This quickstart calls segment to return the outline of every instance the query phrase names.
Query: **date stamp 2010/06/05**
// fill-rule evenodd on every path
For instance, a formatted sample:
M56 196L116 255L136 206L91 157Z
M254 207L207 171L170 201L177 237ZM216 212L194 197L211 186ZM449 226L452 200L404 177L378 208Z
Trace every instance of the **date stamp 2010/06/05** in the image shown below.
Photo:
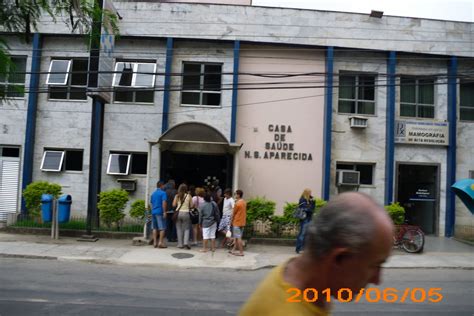
M431 288L427 289L421 288L406 288L403 290L399 290L395 288L387 288L383 289L375 288L362 288L357 293L348 288L341 288L336 293L332 293L330 289L326 289L319 291L314 288L307 288L303 290L296 288L290 288L286 291L290 294L287 300L288 303L293 303L308 302L312 303L319 300L323 300L330 303L333 298L341 302L358 302L363 298L370 303L376 303L380 302L393 303L399 302L400 303L408 302L419 303L428 302L437 303L443 300L443 295L441 294L442 288Z

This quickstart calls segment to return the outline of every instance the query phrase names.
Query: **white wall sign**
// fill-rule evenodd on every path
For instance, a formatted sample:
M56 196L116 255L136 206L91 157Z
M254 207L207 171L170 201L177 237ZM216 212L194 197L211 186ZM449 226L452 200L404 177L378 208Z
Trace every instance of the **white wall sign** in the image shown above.
M272 140L264 143L264 151L244 151L244 157L247 158L277 160L290 160L313 161L312 153L298 152L294 149L296 144L289 142L289 138L293 131L291 125L279 125L269 124L267 129L272 135Z
M449 145L449 123L445 122L413 121L397 120L395 127L395 143L415 144L447 146Z

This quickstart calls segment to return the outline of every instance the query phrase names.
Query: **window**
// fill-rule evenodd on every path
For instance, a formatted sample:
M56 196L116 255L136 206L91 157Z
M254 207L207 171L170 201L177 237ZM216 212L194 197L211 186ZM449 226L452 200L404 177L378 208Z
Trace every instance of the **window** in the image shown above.
M375 75L361 75L339 74L339 95L338 112L343 113L366 114L371 115L375 114Z
M460 86L460 120L465 121L474 121L474 81L469 82L461 81Z
M83 171L83 150L63 150L59 149L57 150L45 150L42 160L41 167L40 169L44 171L59 172L63 170L68 171Z
M350 170L359 171L360 173L360 184L363 185L373 185L373 176L375 164L366 163L362 164L346 163L337 163L336 165L336 169L339 170Z
M88 72L88 59L60 59L51 61L46 82L49 87L49 99L72 100L86 100L87 96L86 94L88 78L87 74Z
M186 105L220 106L221 102L221 87L222 65L218 64L190 63L185 62L183 65L183 79L181 99L181 104Z
M400 116L408 117L427 118L434 118L435 113L434 100L434 79L430 78L421 79L409 77L401 77L400 82Z
M154 103L154 91L155 81L156 63L126 62L117 62L115 66L115 71L113 80L114 92L114 100L117 102L144 103Z
M0 74L0 96L4 96L7 98L20 98L24 97L25 80L26 64L26 57L11 57L11 64L7 66L5 75Z
M469 173L469 177L470 179L474 179L474 170L470 170Z
M138 174L147 174L147 153L110 153L108 163L107 170L107 174L114 175L119 175Z
M0 147L0 157L10 157L19 158L20 156L20 149L19 147L1 146Z

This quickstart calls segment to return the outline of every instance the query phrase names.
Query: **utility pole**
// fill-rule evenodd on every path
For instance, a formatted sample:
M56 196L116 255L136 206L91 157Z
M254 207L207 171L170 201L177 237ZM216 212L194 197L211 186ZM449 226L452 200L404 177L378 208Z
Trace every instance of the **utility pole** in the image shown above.
M100 47L100 36L102 29L102 14L95 16L92 25L90 39L90 48L88 78L88 90L89 94L92 98L91 127L90 142L90 149L89 172L86 235L82 235L81 241L95 241L99 240L92 234L92 229L99 227L99 216L97 207L98 197L101 187L102 154L103 142L104 112L105 100L96 92L99 87L99 69ZM96 0L99 8L103 10L104 4L104 0Z

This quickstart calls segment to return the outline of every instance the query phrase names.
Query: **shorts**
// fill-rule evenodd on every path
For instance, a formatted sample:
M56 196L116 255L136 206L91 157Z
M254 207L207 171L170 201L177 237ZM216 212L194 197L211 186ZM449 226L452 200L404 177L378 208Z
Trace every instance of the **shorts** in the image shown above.
M165 230L166 226L166 224L163 215L153 214L152 215L152 228L155 230Z
M234 226L232 228L232 237L235 238L242 238L243 233L244 229L244 227L240 227Z
M203 239L206 240L211 239L215 239L216 235L217 224L215 223L209 227L204 227L202 228L203 234Z

